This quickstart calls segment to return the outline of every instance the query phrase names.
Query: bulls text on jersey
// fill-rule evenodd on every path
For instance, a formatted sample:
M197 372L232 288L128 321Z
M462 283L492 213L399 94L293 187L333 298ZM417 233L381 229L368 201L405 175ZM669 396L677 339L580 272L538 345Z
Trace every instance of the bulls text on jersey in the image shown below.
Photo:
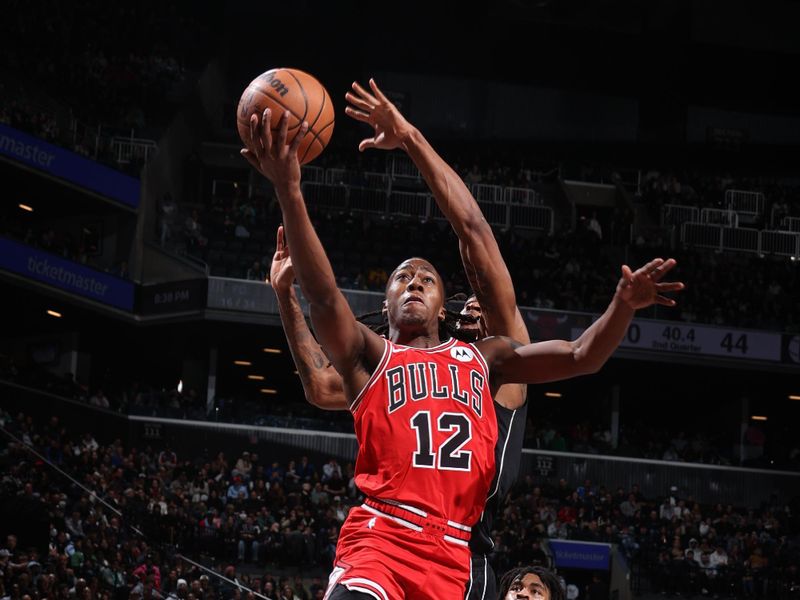
M482 416L483 393L485 388L485 377L479 370L456 364L447 364L447 373L434 362L417 362L402 365L386 370L385 375L388 388L388 410L390 414L403 406L409 401L415 402L428 398L445 400L452 399L471 408L478 417ZM459 383L459 369L469 369L469 389L462 389Z

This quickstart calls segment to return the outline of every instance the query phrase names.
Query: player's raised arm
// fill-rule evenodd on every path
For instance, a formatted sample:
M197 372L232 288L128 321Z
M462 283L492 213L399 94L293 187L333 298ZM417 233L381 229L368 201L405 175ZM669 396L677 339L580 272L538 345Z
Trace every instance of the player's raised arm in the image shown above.
M297 149L309 126L304 122L291 144L287 146L289 112L285 112L281 118L278 132L274 140L270 127L270 110L266 109L263 115L252 115L250 144L241 152L249 163L273 183L283 213L284 233L293 246L293 262L297 278L309 303L312 322L322 347L338 372L342 375L347 397L351 401L366 382L383 353L384 344L380 337L359 325L343 295L336 285L333 271L308 215L300 187L300 166L297 155Z
M415 163L435 197L437 204L456 232L466 273L480 304L487 331L494 335L506 335L524 342L528 342L528 333L516 307L516 300L512 281L492 231L479 206L460 177L436 152L419 130L409 123L378 87L374 80L370 79L371 92L357 83L353 83L353 91L346 94L346 99L352 105L345 108L346 114L373 127L375 135L362 141L358 147L362 151L369 148L389 149L403 148Z
M661 282L662 278L677 264L674 259L663 260L658 257L633 273L627 266L622 266L622 274L609 307L580 337L572 341L554 340L524 345L507 338L488 338L477 343L491 367L493 387L508 383L541 383L565 379L598 371L621 343L636 310L655 304L674 307L675 301L662 295L668 292L676 292L685 289L682 282Z
M276 249L271 266L269 281L277 297L280 316L289 347L300 377L306 399L311 404L325 410L346 410L348 406L343 387L342 378L329 362L322 349L313 336L307 324L293 287L295 277L289 248L284 239L283 227L279 226L277 236Z

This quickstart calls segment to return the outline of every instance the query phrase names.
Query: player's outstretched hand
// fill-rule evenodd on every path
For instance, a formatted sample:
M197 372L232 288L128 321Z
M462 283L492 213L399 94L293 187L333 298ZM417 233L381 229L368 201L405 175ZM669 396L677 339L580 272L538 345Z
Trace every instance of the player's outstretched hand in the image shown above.
M295 275L290 254L288 245L285 241L283 226L280 225L277 232L276 250L270 267L269 282L275 291L280 294L286 292L292 285L295 279Z
M298 148L308 129L308 122L303 122L298 132L290 144L287 144L289 119L289 112L285 111L280 120L277 135L273 136L270 126L271 111L267 107L262 115L252 114L250 121L250 138L246 148L240 151L250 164L271 181L276 187L280 187L293 184L299 184L301 174L299 161L297 155Z
M359 147L360 152L370 148L390 150L400 147L407 136L413 131L413 127L377 86L373 78L368 81L372 94L355 81L352 85L353 91L345 93L345 98L350 104L344 109L347 115L357 120L368 124L374 129L375 135L360 142Z
M675 300L665 297L664 293L681 291L686 286L681 282L661 282L662 278L676 265L676 261L671 258L666 260L656 258L634 272L626 265L622 265L622 276L618 284L616 293L618 297L634 309L640 309L655 304L667 306L675 306Z

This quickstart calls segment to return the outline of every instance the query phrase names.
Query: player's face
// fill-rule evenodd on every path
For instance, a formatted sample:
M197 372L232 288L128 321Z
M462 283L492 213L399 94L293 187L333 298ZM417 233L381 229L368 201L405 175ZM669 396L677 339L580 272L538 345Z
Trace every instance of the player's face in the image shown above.
M475 340L487 336L484 328L484 324L481 318L482 314L480 305L475 296L471 296L465 303L463 308L460 314L464 315L468 315L479 320L476 322L460 321L458 326L459 330L467 331L473 333L475 336Z
M413 258L405 261L394 271L387 282L386 300L389 322L395 326L427 326L431 332L438 331L438 321L444 317L444 294L442 281L437 271L428 261L418 258Z
M503 600L550 600L550 593L537 574L532 573L528 573L512 584L507 595Z

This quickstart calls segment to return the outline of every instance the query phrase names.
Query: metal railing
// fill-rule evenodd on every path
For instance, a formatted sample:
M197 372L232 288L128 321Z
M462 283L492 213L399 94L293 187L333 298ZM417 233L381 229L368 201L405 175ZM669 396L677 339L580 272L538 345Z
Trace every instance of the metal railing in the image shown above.
M393 179L408 179L421 182L422 178L420 172L412 160L406 154L395 153L390 156L388 167L388 172Z
M395 215L411 217L415 217L421 219L425 219L429 218L429 207L432 201L431 195L426 193L420 193L396 191L392 191L389 198L388 211Z
M761 252L767 254L772 254L784 256L792 256L800 258L800 233L770 230L772 231L761 231Z
M672 204L664 204L661 209L661 227L668 227L679 226L686 222L700 222L699 211L697 207Z
M474 197L479 202L503 203L503 188L498 185L474 183L468 186Z
M739 222L739 216L735 211L731 210L709 208L705 208L700 211L700 217L699 221L702 223L721 225L731 227L737 227Z
M302 191L309 205L326 209L343 210L417 218L423 220L446 220L431 194L392 190L388 195L384 190L341 184L303 182ZM554 221L553 211L550 207L501 204L489 202L478 202L487 220L491 225L503 228L534 229L553 233Z
M758 192L730 189L725 191L725 207L738 213L743 216L756 217L763 213L764 207L764 193Z
M722 249L722 226L702 223L687 222L681 225L681 242L685 244L700 247Z
M786 216L781 221L779 229L785 231L796 232L800 233L800 218L796 217L792 217Z
M542 205L543 203L539 194L534 190L529 188L505 187L503 190L503 201L508 204L525 205Z
M508 227L523 229L543 230L552 236L554 229L554 215L553 211L550 207L540 206L510 206L509 209Z
M158 152L158 146L154 140L138 138L126 138L116 137L112 139L111 146L115 159L118 164L129 164L135 160L143 164Z
M388 193L391 188L391 179L389 175L385 173L373 172L368 171L363 173L363 178L367 186L371 188L384 190Z
M722 249L735 251L761 253L761 232L755 229L740 227L722 227Z
M727 227L720 225L705 223L686 222L681 227L680 241L686 245L732 251L779 255L800 258L800 232L765 230L760 230L744 227Z
M325 180L325 169L317 166L306 165L301 167L302 179L304 182L323 183Z
M302 185L302 192L304 197L307 202L315 206L329 209L342 210L346 209L347 203L347 190L346 186L340 185L333 185L321 183L305 182Z
M376 189L351 186L347 186L348 198L348 209L353 210L370 213L385 214L387 211L387 201L388 195L386 191Z

